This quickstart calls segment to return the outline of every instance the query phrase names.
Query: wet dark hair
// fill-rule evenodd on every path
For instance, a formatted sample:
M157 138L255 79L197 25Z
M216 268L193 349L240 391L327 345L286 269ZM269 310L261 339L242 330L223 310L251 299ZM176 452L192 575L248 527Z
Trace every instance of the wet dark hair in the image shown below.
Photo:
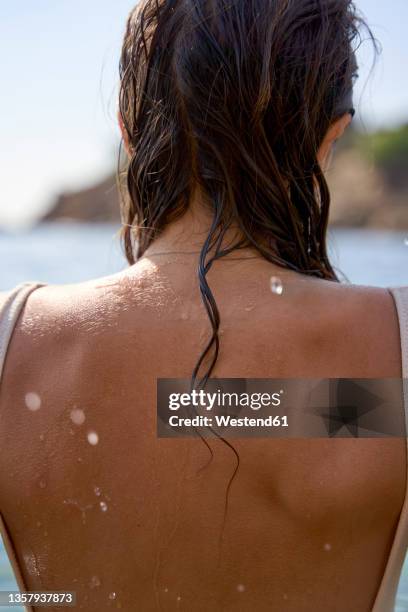
M214 331L194 370L192 379L196 385L204 385L212 373L218 356L220 315L206 277L213 262L232 250L250 246L267 260L301 273L334 281L338 280L327 255L326 240L330 199L329 189L317 159L318 148L333 121L349 111L354 77L356 73L355 49L360 42L362 26L374 42L372 34L350 0L145 0L133 10L128 19L120 64L119 109L131 154L126 173L128 194L123 204L123 238L127 259L131 264L138 260L163 229L186 211L196 188L202 193L214 220L199 257L198 270L201 294ZM232 223L237 224L241 233L235 244L223 249L222 242L225 233ZM200 379L199 373L207 360L208 366Z

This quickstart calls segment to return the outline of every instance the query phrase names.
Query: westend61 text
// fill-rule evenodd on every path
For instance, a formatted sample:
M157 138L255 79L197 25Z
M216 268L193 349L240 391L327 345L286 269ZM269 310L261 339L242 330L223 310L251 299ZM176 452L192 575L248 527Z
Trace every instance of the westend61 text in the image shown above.
M192 418L183 418L176 415L169 417L169 425L173 427L212 427L214 423L219 427L288 427L288 420L287 416L270 416L263 418L244 417L238 418L227 416L215 416L214 418L198 415Z

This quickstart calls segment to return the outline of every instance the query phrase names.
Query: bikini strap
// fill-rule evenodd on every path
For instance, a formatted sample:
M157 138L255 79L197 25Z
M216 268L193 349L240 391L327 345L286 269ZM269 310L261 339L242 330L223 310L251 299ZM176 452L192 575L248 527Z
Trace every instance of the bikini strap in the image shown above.
M18 285L11 290L6 292L0 292L0 320L0 383L1 379L7 352L11 338L20 314L28 297L35 289L44 285L44 283L34 282L26 282ZM2 540L19 590L23 592L27 590L23 575L18 560L15 549L3 516L0 511L0 542ZM27 604L24 607L25 612L34 612L34 608Z
M373 612L390 612L394 610L399 581L406 556L408 541L408 468L404 502L387 563L372 611ZM406 439L405 443L407 462L408 466L408 347L408 287L388 288L392 296L396 307L399 322L402 366L403 389L406 431Z
M20 314L28 297L35 289L44 285L44 283L34 281L30 281L18 285L11 290L6 292L1 292L0 295L3 304L0 308L0 382L8 348L12 335Z
M398 315L400 334L401 356L402 366L403 389L404 395L405 416L406 432L408 441L408 286L390 288L389 290L394 299Z
M399 321L401 343L402 373L404 379L408 379L408 286L403 287L398 287L390 289L395 301L397 309Z

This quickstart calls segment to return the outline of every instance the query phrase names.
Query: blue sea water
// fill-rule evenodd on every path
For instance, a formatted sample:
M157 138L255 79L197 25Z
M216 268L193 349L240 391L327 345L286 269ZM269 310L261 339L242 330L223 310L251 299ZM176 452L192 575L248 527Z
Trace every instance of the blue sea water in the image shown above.
M59 224L47 224L16 234L0 232L0 291L9 289L22 281L35 280L53 284L77 282L113 273L126 267L117 235L118 228L110 225L63 223ZM334 230L330 236L330 248L331 260L337 269L342 271L350 282L363 285L384 286L408 285L408 233L369 231L368 230ZM17 589L5 552L0 541L0 590ZM394 612L408 612L408 562L406 562L400 583L397 605ZM21 612L21 608L2 608L6 612Z
M33 230L19 233L0 233L0 290L7 290L17 283L33 279L51 283L65 283L76 282L116 272L126 266L117 234L119 228L108 224L90 224L60 223L37 226ZM331 231L329 245L332 263L346 274L350 282L378 286L391 286L401 284L408 284L408 244L404 244L408 237L408 233L373 231L354 229L337 229Z

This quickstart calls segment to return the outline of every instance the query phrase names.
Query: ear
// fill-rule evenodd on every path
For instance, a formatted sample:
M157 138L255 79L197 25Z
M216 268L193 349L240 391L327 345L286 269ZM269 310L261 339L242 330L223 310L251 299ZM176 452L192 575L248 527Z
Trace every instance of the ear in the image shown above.
M126 152L127 152L128 156L131 156L131 148L130 146L128 134L124 125L123 119L120 110L118 110L117 115L119 125L124 144Z
M330 159L333 145L344 133L349 124L351 123L352 117L350 113L346 113L338 119L330 126L320 147L317 156L319 164L323 170L327 169Z

